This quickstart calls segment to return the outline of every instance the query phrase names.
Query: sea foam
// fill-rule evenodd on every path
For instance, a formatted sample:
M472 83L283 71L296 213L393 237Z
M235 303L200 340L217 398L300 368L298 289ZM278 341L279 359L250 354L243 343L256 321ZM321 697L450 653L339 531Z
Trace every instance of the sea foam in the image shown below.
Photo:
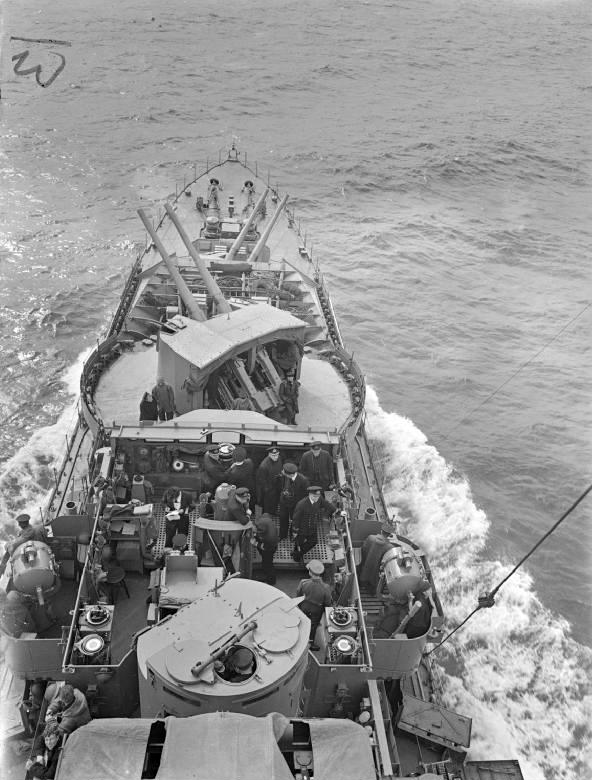
M444 705L474 719L469 759L519 759L525 780L583 780L592 764L591 691L592 651L571 639L569 622L550 612L538 599L531 576L521 568L499 589L495 606L478 612L432 656L444 678ZM513 567L487 555L489 522L484 512L476 507L467 480L445 461L410 420L382 409L372 387L367 392L368 433L377 445L384 472L385 496L390 507L400 515L402 530L425 550L431 563L435 581L447 620L446 629L450 632L476 608L478 596L493 589Z
M2 519L0 534L2 539L15 534L14 516L22 512L30 513L33 522L40 522L42 513L46 512L48 500L55 482L55 470L60 467L65 454L66 438L71 436L77 422L77 398L82 367L89 353L88 349L78 357L74 363L62 376L62 382L72 397L72 403L65 407L56 422L52 425L38 429L21 449L5 462L0 473L0 515Z

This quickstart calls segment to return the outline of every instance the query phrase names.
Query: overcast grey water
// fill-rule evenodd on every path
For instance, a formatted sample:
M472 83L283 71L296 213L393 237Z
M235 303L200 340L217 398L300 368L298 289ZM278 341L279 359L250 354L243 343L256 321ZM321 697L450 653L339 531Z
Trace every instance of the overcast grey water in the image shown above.
M78 377L84 356L105 329L144 233L136 208L156 208L196 166L200 169L234 140L290 197L329 283L344 339L367 376L369 425L382 446L388 499L429 554L450 629L460 622L592 482L591 145L592 51L590 7L584 2L440 0L389 2L242 0L75 2L22 0L2 5L2 79L0 221L0 522L5 532L17 510L43 507L75 408ZM592 500L589 496L501 590L495 608L479 613L434 657L446 672L446 703L473 717L473 757L520 758L527 780L589 778L591 759L592 585ZM45 89L35 84L35 74L16 75L12 56L31 50L20 70L41 63L40 81L48 79L64 56L65 67ZM39 44L10 40L10 36L62 42Z

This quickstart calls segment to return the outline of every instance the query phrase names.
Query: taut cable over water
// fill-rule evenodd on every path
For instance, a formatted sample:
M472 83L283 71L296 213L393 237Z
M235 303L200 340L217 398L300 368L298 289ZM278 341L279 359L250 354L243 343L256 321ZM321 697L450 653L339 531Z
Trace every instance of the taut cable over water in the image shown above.
M430 655L437 650L473 617L480 610L486 608L491 608L495 603L495 596L500 589L538 548L558 527L567 517L583 500L592 490L592 483L570 507L544 535L539 540L531 549L498 584L493 590L478 597L478 606L452 631L436 646L425 654Z

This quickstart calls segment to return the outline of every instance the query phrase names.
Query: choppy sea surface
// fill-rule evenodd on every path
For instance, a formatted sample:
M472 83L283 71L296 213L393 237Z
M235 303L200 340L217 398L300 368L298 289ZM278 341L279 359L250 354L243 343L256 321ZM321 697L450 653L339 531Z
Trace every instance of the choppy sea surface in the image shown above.
M344 339L368 377L368 419L383 454L387 496L429 555L451 629L469 615L481 593L492 589L592 482L592 379L591 162L592 36L589 4L575 0L453 1L243 0L75 2L22 0L3 4L0 188L0 524L5 535L17 510L43 507L74 411L81 361L108 322L144 232L135 209L157 207L192 168L213 161L234 139L288 193L329 282ZM500 591L495 608L480 612L433 657L444 672L446 701L473 718L473 758L520 758L526 780L574 780L591 776L592 498L587 498ZM64 56L66 65L49 86L40 88L33 74L15 75L12 58L29 49L20 71L40 63L40 81L48 80ZM59 43L30 43L14 38L50 39Z

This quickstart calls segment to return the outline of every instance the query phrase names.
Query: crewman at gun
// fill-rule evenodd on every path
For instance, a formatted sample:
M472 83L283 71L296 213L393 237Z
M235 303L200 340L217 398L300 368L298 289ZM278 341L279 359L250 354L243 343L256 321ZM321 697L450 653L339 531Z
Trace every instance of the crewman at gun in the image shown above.
M432 605L426 592L430 587L430 583L423 579L415 589L400 596L389 596L385 601L383 612L374 629L372 636L376 639L393 637L397 633L405 634L409 638L415 638L424 634L431 628Z
M0 629L6 634L18 638L24 633L36 633L37 627L25 602L23 597L15 589L7 593L2 589L0 589Z
M384 522L382 526L380 534L371 534L365 540L362 546L362 551L361 562L358 573L359 581L361 585L365 585L375 591L379 583L380 571L380 563L385 553L394 546L397 541L395 534L395 528L389 523Z
M0 577L4 574L8 560L19 546L29 541L47 542L47 536L42 525L30 525L30 515L26 514L21 514L16 517L16 522L19 528L16 538L12 541L7 543L4 555L0 563Z
M330 586L321 580L324 572L324 564L318 560L311 560L307 565L310 577L300 581L295 595L306 597L299 605L300 610L311 620L309 640L311 644L311 650L318 650L319 646L315 642L317 629L320 623L325 607L331 606L332 599Z

